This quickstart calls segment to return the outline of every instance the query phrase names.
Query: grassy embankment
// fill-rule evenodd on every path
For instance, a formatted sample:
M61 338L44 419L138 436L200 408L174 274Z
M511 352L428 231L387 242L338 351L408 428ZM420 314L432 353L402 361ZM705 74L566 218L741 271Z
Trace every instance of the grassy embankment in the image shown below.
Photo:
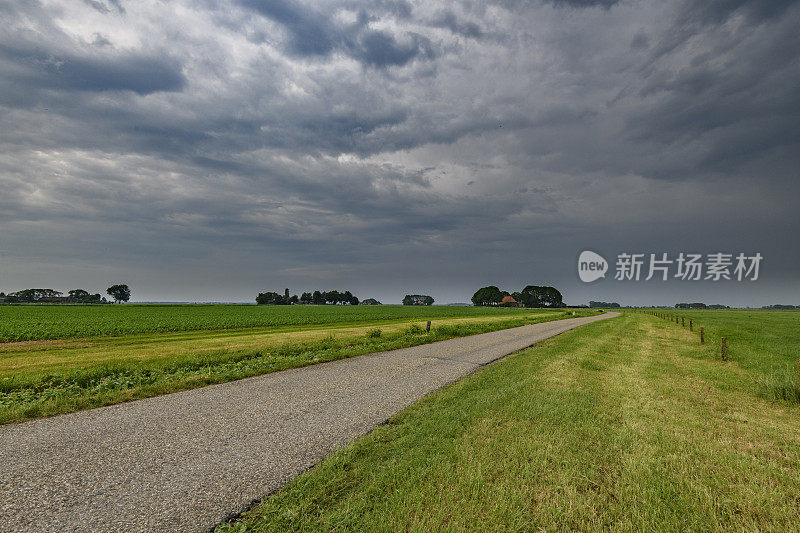
M711 332L711 342L700 346L697 333L645 314L628 312L621 317L586 325L511 356L420 401L379 428L295 480L234 523L219 527L220 531L426 531L569 530L670 531L795 531L800 515L800 405L792 401L772 401L757 394L764 370L756 361L777 354L800 353L800 314L697 313L698 321ZM724 363L719 359L718 332L728 335L732 359Z
M444 339L568 317L564 311L505 309L384 307L380 308L287 307L219 306L211 310L212 320L191 317L191 311L209 314L202 306L171 306L180 317L190 313L188 322L195 324L221 324L219 309L232 308L238 314L243 309L255 314L258 320L291 325L216 331L197 331L55 340L41 340L0 344L0 423L7 423L137 399L345 357L415 345ZM158 317L168 317L163 306L150 306L153 316L147 315L148 306L139 306L135 313L141 321L114 326L114 320L131 320L131 316L119 315L101 317L108 329L154 329ZM48 318L68 312L69 307L24 307L32 323L22 324L29 331L49 331L46 320L35 321L37 308ZM90 310L76 319L74 330L86 330L87 317L113 309L109 306L94 308L70 306L77 310ZM420 330L429 317L434 321L430 335ZM240 314L236 324L248 321L248 316ZM314 319L322 324L307 324ZM172 318L171 324L181 324Z

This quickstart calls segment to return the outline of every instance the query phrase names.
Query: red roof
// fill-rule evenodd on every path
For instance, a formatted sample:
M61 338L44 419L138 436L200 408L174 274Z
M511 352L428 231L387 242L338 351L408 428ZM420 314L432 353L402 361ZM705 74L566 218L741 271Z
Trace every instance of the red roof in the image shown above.
M510 296L506 296L502 299L501 304L510 303L517 303L517 302L513 297L509 295Z

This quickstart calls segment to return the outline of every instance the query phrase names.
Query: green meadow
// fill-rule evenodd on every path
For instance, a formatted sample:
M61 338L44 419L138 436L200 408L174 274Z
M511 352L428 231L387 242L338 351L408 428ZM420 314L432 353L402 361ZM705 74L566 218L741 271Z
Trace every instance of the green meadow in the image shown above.
M585 325L510 356L427 397L294 480L236 520L218 527L218 532L245 531L794 531L800 522L800 416L796 363L800 353L800 312L750 311L662 311L687 318L685 327L640 311L625 311L621 317ZM728 361L721 360L720 338L728 340ZM698 327L705 327L706 343L700 345ZM690 316L696 330L687 329Z

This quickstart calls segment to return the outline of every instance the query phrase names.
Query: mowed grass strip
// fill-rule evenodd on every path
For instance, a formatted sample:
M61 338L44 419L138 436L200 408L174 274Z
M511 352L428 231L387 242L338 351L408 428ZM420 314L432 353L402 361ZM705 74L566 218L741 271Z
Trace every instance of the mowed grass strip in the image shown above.
M722 363L712 348L701 346L689 331L648 316L627 313L621 317L590 324L513 355L426 398L292 482L233 523L220 526L218 531L597 531L725 531L796 530L800 514L800 406L785 402L770 402L751 393L752 373L733 362Z
M523 325L571 317L572 311L556 310L530 310L511 316L501 315L437 320L429 335L424 332L424 322L367 323L357 327L311 327L307 330L292 328L287 331L213 332L168 334L166 339L147 336L108 338L77 341L42 341L8 344L0 348L0 423L15 422L138 399L357 355L400 348ZM583 309L574 316L585 316L597 312Z

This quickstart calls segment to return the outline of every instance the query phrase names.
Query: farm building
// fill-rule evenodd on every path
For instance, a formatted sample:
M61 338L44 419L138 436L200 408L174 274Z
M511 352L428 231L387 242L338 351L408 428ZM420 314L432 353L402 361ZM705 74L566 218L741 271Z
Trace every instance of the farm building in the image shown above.
M364 305L382 305L381 302L380 302L373 298L369 298L364 300L359 304Z
M504 297L501 301L499 305L501 306L510 307L523 307L523 304L519 303L516 299L509 295Z

